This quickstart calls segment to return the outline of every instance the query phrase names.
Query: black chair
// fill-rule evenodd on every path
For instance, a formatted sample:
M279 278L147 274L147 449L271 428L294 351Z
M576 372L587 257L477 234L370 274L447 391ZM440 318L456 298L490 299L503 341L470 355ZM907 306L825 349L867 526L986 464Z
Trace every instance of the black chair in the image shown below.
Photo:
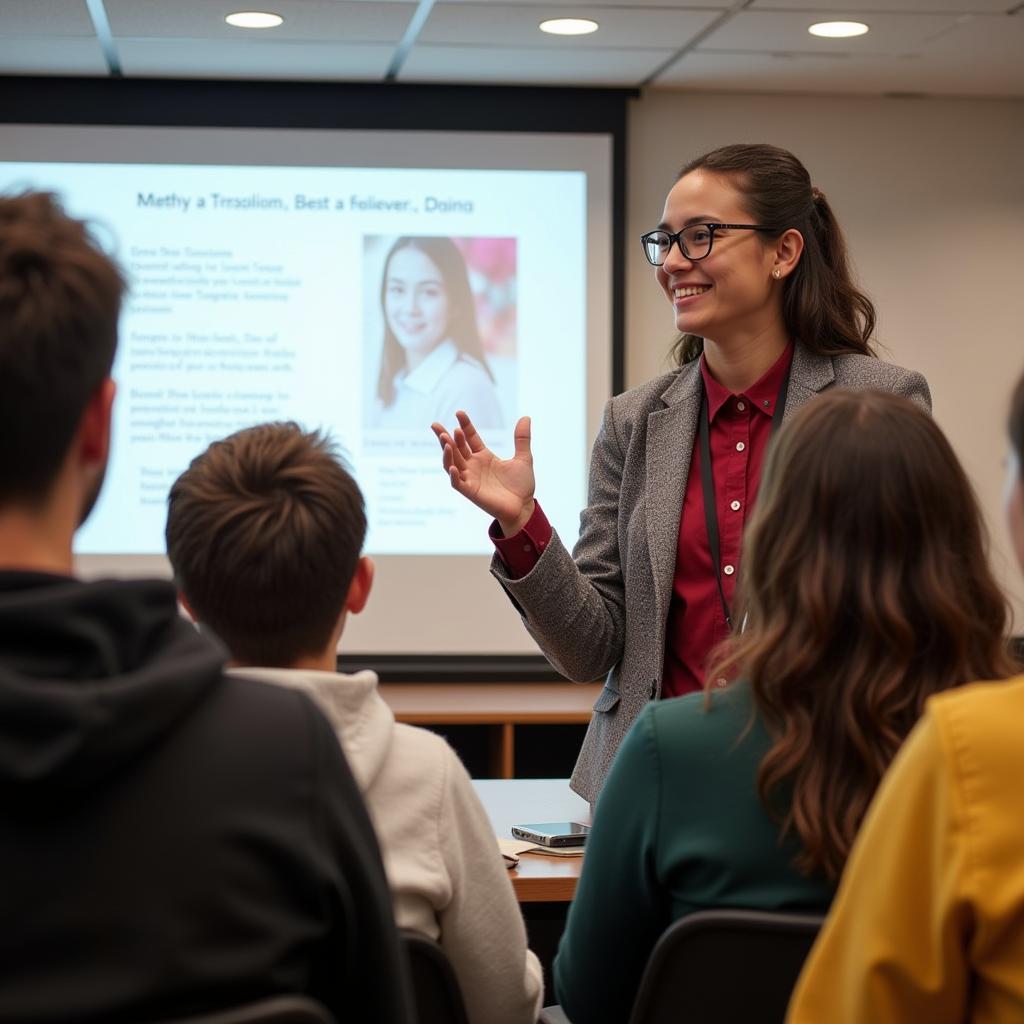
M658 940L645 970L629 1024L676 1024L683 1018L690 1024L782 1024L793 987L823 921L823 916L740 910L712 910L693 913L674 922Z
M418 1024L468 1024L466 1013L459 984L449 960L438 944L422 934L404 929L400 934L401 943L406 952L409 964Z
M288 995L272 997L242 1006L209 1014L168 1021L164 1024L336 1024L333 1015L319 1003L305 996Z
M697 912L675 921L658 940L648 960L628 1024L773 1024L782 1024L795 982L824 919L816 915L722 909ZM544 1009L540 1024L571 1024L558 1006Z

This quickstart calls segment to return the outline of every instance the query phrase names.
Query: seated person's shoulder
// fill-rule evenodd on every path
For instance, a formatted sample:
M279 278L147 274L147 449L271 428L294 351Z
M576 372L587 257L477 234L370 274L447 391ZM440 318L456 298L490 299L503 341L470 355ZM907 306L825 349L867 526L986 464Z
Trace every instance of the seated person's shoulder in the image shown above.
M466 772L458 756L443 737L424 728L402 723L395 723L388 769L393 773L402 776L409 786L418 790L437 789L443 786L452 773L462 775Z
M326 742L337 745L334 732L324 715L309 695L301 691L239 676L225 675L214 689L191 725L201 731L207 730L219 735L218 756L230 757L233 750L241 757L266 766L272 758L278 766L282 760L307 765L315 758L318 746Z
M740 682L724 689L712 691L710 698L703 692L650 703L643 713L648 721L652 739L660 756L673 762L700 762L729 756L730 752L744 745L747 740L760 738L762 727L752 716L752 695L747 683Z
M1010 763L1024 765L1024 675L1005 681L980 682L941 693L929 699L927 713L943 738L946 755L974 771L986 769L997 770Z

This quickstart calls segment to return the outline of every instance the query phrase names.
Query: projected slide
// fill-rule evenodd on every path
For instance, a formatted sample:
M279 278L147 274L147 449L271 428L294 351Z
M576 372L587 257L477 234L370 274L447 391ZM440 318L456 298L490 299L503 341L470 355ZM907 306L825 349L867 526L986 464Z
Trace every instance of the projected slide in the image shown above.
M129 274L131 289L121 323L121 344L114 372L118 387L113 453L104 494L77 542L83 554L161 554L169 484L208 443L250 424L284 418L328 430L348 454L367 500L370 523L368 549L375 554L485 554L490 547L478 512L449 489L429 425L436 418L452 424L456 408L466 408L496 451L510 455L512 428L519 415L542 416L560 487L544 497L554 521L574 522L585 495L587 180L580 171L565 171L55 162L0 164L0 189L45 188L59 192L72 215L88 217ZM556 463L560 446L572 456Z

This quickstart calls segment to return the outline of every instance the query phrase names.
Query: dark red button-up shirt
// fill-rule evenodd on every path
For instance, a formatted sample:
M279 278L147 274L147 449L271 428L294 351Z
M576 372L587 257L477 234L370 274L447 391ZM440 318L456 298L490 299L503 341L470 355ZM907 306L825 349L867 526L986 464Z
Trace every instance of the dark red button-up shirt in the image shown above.
M778 393L792 359L791 345L766 374L741 394L733 394L712 378L702 356L701 369L708 401L710 451L719 529L723 591L731 609L734 599L743 530L757 495L763 459L771 436L772 420ZM668 613L662 695L668 698L702 689L708 654L729 635L718 590L706 524L699 435L692 454L680 522L672 600Z
M791 345L765 375L741 394L732 394L711 377L702 356L700 367L708 397L709 437L720 538L723 590L731 608L734 598L743 529L757 495L763 459L771 436L772 420L779 391L792 360L793 350ZM672 697L702 689L708 655L729 633L718 592L705 518L698 435L692 454L680 522L673 590L666 629L662 697ZM509 573L517 579L530 571L551 539L551 527L539 505L521 532L505 539L495 521L489 533Z

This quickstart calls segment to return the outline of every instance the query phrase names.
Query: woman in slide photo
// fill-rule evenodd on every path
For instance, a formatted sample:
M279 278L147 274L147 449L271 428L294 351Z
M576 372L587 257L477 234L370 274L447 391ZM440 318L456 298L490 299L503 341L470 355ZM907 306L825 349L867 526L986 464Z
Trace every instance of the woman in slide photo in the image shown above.
M468 409L482 425L499 426L503 421L493 377L483 353L465 261L457 246L449 237L399 237L387 255L381 285L381 303L384 320L384 335L375 404L371 416L370 427L416 429L433 420L454 418L455 409Z
M709 651L729 634L743 528L756 499L762 461L773 431L799 408L830 388L879 389L908 397L928 408L931 400L924 377L876 359L872 346L875 308L852 280L845 243L828 201L795 155L771 145L733 145L707 153L685 165L667 196L660 224L640 239L680 334L674 350L677 369L609 400L592 453L587 506L582 513L580 537L571 557L547 521L534 492L529 418L516 423L514 458L500 460L486 446L475 421L460 411L456 429L434 423L452 486L495 518L490 531L497 549L492 568L551 664L572 680L605 678L571 782L574 789L593 803L621 740L648 701L701 690Z
M622 745L597 803L584 866L554 968L556 995L573 1024L616 1024L627 1019L650 951L670 921L707 907L825 912L876 787L930 696L979 678L1005 678L1013 668L1005 640L1010 610L989 569L984 528L971 487L946 438L924 410L894 395L835 390L801 409L781 433L766 459L761 493L748 530L736 612L747 624L712 661L711 672L736 682L644 708ZM854 1018L867 1024L882 1019L876 1012ZM929 1022L936 1017L921 1013L903 1020ZM828 1024L835 1013L807 1017Z

